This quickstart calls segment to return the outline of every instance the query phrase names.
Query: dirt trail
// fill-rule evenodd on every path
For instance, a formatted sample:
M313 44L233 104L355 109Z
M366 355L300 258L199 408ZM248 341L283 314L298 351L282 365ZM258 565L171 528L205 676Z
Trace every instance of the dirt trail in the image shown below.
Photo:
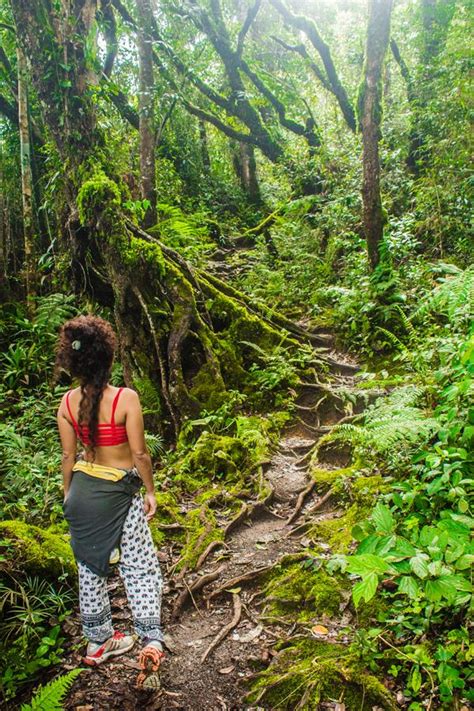
M161 677L162 685L159 691L139 691L133 686L137 673L136 655L138 647L130 654L81 675L70 692L64 708L85 711L104 709L186 709L199 711L252 708L245 701L246 683L256 670L271 659L273 647L278 640L287 638L291 630L277 623L261 622L262 601L262 575L257 572L276 564L283 556L302 554L307 542L302 524L306 513L312 517L334 517L340 514L330 499L321 502L323 493L311 484L307 469L310 452L318 438L345 415L339 399L331 394L324 383L319 387L314 384L302 387L293 424L286 431L264 474L274 494L265 506L259 505L239 522L226 538L225 544L213 550L197 573L188 574L183 581L172 579L167 581L164 596L163 622L170 651L163 665ZM114 618L119 629L130 629L130 616L119 578L113 575L110 582ZM331 387L350 387L353 383L353 364L331 365ZM331 468L345 463L345 452L330 450L319 466ZM203 658L210 644L233 618L239 621L219 644ZM64 670L74 668L79 664L81 647L71 652L63 666ZM201 578L218 570L216 579L194 593L186 595L186 590L200 585ZM80 640L78 613L68 621L68 632ZM171 619L173 607L179 595L187 597L176 620ZM164 576L173 561L162 551L160 558ZM334 361L341 357L332 353Z

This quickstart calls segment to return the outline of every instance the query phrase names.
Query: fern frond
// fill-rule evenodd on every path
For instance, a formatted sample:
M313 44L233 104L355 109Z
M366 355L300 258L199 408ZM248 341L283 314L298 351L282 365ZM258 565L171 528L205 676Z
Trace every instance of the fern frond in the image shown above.
M25 704L21 706L21 711L60 711L63 707L61 703L67 693L75 680L84 669L79 668L73 670L43 686L39 686L29 704Z
M389 454L392 458L405 453L413 447L424 444L439 427L439 422L418 405L425 391L422 387L408 386L393 391L389 396L377 400L375 404L366 409L363 423L359 425L352 423L345 423L335 426L329 435L324 436L324 442L331 442L338 441L352 445L359 453L371 459L374 454L385 455Z
M418 321L429 315L436 314L447 316L451 320L456 321L465 317L470 318L474 312L474 265L463 271L458 270L443 278L437 286L414 313L412 319Z
M390 344L401 351L405 352L409 351L407 347L397 336L387 329L379 326L376 330L377 333L382 333L386 337Z

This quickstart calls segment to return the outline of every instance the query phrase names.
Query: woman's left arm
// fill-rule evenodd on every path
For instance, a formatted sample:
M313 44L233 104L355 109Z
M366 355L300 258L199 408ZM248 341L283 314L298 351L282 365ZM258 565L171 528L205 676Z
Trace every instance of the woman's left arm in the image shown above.
M62 468L64 492L64 499L66 499L69 489L72 477L72 470L75 462L77 443L77 437L72 425L67 419L65 415L65 396L64 396L57 413L57 419L62 449Z

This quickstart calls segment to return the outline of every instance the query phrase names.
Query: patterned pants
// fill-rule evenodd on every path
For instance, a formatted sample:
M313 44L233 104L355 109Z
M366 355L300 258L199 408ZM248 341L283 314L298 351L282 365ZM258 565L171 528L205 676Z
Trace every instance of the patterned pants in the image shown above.
M143 639L164 641L160 625L162 582L161 573L150 531L143 508L143 499L138 493L133 499L124 524L120 547L121 555L119 571L124 583L127 596L134 620L135 632ZM113 635L112 617L107 589L107 578L95 575L86 565L79 563L79 602L84 635L89 641L101 643Z

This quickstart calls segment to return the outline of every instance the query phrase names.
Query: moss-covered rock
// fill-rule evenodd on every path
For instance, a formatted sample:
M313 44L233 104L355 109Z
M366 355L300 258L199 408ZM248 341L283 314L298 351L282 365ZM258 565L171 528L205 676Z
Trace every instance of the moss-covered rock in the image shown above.
M269 602L266 611L266 615L279 617L283 615L289 616L292 621L304 623L316 620L324 615L331 616L338 613L343 591L348 588L348 583L341 575L330 575L323 567L317 568L315 563L309 559L305 562L296 562L278 567L272 575L264 589L265 596Z
M7 520L0 523L0 552L3 558L0 569L9 570L20 570L25 573L33 575L37 574L49 579L55 579L64 574L75 578L76 572L76 567L73 554L66 534L59 534L49 529L42 529L36 526L30 525L22 521Z
M259 675L249 696L251 702L259 702L266 708L289 710L304 702L301 708L317 710L322 702L337 699L345 704L348 709L370 710L375 705L391 711L398 708L390 693L376 677L364 670L346 646L306 638L296 641L282 651L273 665Z

